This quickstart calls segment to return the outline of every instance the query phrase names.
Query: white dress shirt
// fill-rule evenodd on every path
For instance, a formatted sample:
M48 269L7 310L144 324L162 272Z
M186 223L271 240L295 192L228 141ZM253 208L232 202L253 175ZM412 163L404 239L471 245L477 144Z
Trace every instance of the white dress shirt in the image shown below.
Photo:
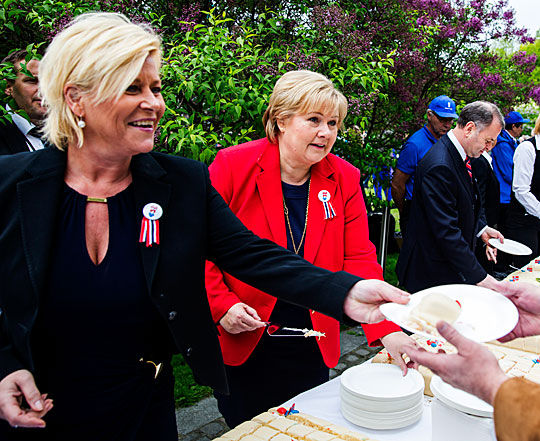
M28 132L36 126L17 113L10 112L13 122L17 127L21 131L28 141L27 145L29 150L29 151L33 151L43 149L44 145L40 138L30 135ZM6 110L11 111L10 105L6 105Z
M536 135L535 138L537 147L535 148L531 142L527 141L522 142L516 149L513 159L514 161L514 171L513 176L512 189L518 202L523 206L528 214L533 215L540 218L540 202L531 192L531 184L534 171L534 167L536 159L536 149L540 149L540 135Z

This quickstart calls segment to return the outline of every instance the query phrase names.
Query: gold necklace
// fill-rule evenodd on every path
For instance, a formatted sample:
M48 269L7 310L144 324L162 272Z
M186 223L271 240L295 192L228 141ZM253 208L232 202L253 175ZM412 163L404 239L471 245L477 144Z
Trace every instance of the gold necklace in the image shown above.
M311 178L308 185L308 195L306 208L306 212L304 228L300 243L299 243L298 247L296 247L290 222L288 212L288 208L287 208L284 196L283 197L283 203L284 211L287 222L288 228L290 235L295 255L298 254L300 250L306 234L308 218L309 206L309 199L311 184Z

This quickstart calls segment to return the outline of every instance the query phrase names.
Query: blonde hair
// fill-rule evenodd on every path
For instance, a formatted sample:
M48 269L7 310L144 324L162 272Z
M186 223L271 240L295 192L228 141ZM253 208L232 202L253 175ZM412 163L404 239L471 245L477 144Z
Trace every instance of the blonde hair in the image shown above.
M532 136L539 135L540 135L540 115L539 115L536 120L534 128L532 132Z
M64 88L68 83L77 86L82 93L91 97L95 105L110 100L118 100L136 78L148 56L152 57L159 69L161 62L161 39L147 26L130 22L124 15L115 13L87 13L78 17L66 28L54 38L40 64L39 71L39 86L44 103L48 109L43 131L49 142L63 150L66 146L77 142L78 147L83 146L84 132L77 124L78 120L67 104L64 94Z
M268 106L263 116L262 120L268 140L273 143L277 143L277 137L280 132L277 121L299 114L309 113L309 112L329 109L338 113L338 128L341 128L347 113L347 100L343 94L335 88L332 82L322 74L305 70L287 72L275 84Z

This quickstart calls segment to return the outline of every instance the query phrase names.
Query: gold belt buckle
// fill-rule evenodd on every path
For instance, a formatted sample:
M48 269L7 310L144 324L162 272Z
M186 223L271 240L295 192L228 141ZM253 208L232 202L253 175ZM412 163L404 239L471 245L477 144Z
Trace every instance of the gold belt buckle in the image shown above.
M160 363L156 365L156 363L150 360L145 360L142 358L138 361L143 362L154 365L155 371L154 379L158 379L157 378L160 373L162 369L162 363Z

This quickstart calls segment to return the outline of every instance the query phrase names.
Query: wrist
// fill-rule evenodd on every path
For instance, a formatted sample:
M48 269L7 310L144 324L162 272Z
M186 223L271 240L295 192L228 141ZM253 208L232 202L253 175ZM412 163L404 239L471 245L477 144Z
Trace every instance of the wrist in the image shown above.
M493 406L495 399L497 393L499 389L505 381L509 380L509 378L502 370L498 370L500 371L496 375L489 378L489 382L487 386L488 386L485 392L486 393L485 397L480 397Z

